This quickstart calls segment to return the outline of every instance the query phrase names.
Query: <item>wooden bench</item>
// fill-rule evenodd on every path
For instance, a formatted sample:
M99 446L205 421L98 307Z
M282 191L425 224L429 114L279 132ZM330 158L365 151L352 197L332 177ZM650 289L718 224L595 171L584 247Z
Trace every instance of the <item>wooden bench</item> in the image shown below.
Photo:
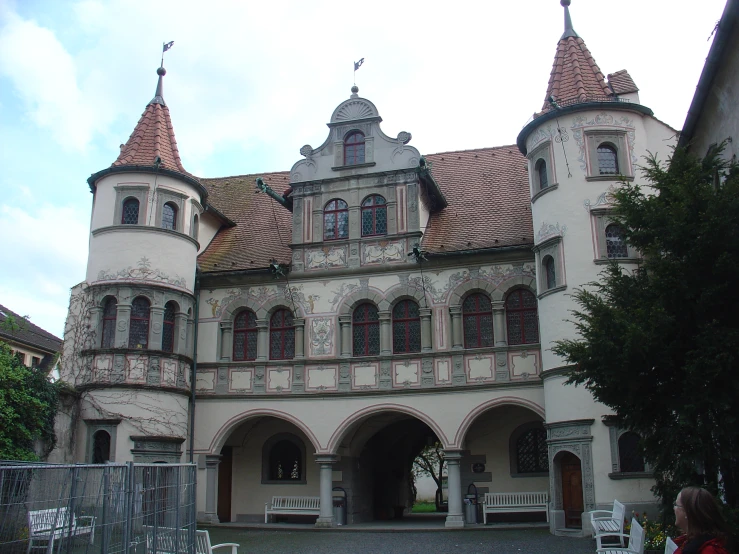
M618 537L621 547L624 546L625 505L615 499L612 511L602 510L597 510L590 512L593 531L595 537L604 536L609 536Z
M298 515L320 515L320 497L281 496L273 496L271 502L265 503L265 523L269 523L269 514Z
M157 552L157 554L187 554L194 551L190 548L188 529L180 529L178 534L174 528L166 527L155 527L146 526L146 534L147 552ZM235 543L225 543L212 546L208 530L195 530L195 554L212 554L215 550L223 548L231 548L231 554L237 554L238 550L239 544Z
M77 517L66 507L38 510L29 510L27 517L29 538L27 552L30 553L32 549L50 548L53 552L53 544L54 540L69 538L76 536L89 535L91 545L94 541L95 516L83 516Z
M627 548L622 548L602 545L602 539L605 536L611 536L612 534L596 536L597 548L597 554L644 554L645 546L645 538L643 529L636 519L632 519L630 532L629 536L620 533L622 540L628 536L629 539Z
M487 515L494 513L529 512L545 512L547 522L549 521L548 500L548 492L520 492L518 493L485 493L484 499L483 510L484 523L487 524Z

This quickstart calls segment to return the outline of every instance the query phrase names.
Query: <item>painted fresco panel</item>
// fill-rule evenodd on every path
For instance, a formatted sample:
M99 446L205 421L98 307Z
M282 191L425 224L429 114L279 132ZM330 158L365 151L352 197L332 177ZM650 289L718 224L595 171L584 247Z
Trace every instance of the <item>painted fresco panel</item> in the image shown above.
M352 366L352 389L378 389L378 374L379 368L378 364L356 364Z
M267 391L272 392L289 392L291 387L291 368L271 368L268 370Z
M324 356L330 356L334 355L334 334L335 326L334 319L330 317L318 317L309 319L309 332L310 336L309 345L311 357Z
M144 356L135 354L128 354L126 357L126 362L128 370L128 381L140 383L146 382L148 356Z
M247 392L252 390L253 382L253 369L249 368L233 368L230 370L229 383L229 392Z
M451 373L452 369L451 359L436 359L435 378L436 384L442 385L445 384L451 384L452 377Z
M338 387L338 365L326 366L306 367L306 391L320 392L325 391L335 391Z
M526 379L530 376L538 375L540 366L538 353L527 351L515 352L509 355L511 371L511 379Z
M178 364L177 360L167 359L161 359L161 371L162 369L161 381L162 385L169 386L174 386L176 383Z
M196 391L200 393L209 392L215 392L216 373L216 369L213 370L203 370L197 372L196 381Z
M402 362L395 362L393 365L393 387L411 387L420 385L420 362L407 360Z
M492 354L480 355L466 357L467 377L469 382L481 383L495 380L494 379L494 358Z

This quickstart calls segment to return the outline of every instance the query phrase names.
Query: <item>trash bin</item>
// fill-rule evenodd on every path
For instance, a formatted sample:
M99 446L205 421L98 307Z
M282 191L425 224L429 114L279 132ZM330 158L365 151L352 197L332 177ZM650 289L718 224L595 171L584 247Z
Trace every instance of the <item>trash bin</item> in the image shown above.
M472 500L465 498L464 501L464 512L465 524L477 524L477 507L476 503Z
M345 490L341 487L334 487L332 491L344 493L343 496L333 496L333 518L337 525L347 525L347 495Z

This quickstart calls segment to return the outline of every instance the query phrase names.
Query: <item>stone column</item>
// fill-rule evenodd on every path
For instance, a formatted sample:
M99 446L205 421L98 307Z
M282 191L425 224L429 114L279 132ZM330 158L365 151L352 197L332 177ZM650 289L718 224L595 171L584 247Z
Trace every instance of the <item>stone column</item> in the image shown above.
M188 323L187 314L183 312L178 312L175 316L175 331L173 352L184 355L188 355L187 345L188 329Z
M206 455L205 459L206 465L206 491L205 522L212 523L220 523L217 513L218 472L218 466L221 459L221 455Z
M431 322L432 310L429 308L419 308L420 315L421 335L421 352L428 352L432 351L432 329Z
M90 309L90 321L92 324L94 329L96 330L94 347L100 348L102 344L103 324L103 306L96 305Z
M268 360L269 348L269 338L268 319L257 319L256 322L258 331L257 344L257 356L256 361L264 361Z
M233 321L220 321L221 339L221 348L220 361L227 361L231 360L233 351Z
M315 525L317 527L334 527L336 523L333 517L332 475L333 469L336 459L336 455L316 455L316 461L320 467L320 514Z
M304 337L305 327L305 318L294 318L295 334L295 352L294 359L305 359L305 341Z
M378 312L380 328L380 355L388 355L392 354L392 345L391 322L391 311L380 311Z
M340 334L340 357L352 357L352 338L351 329L352 317L348 315L339 316Z
M189 357L193 357L194 347L194 319L188 316L187 321L187 333L185 350L183 354Z
M150 311L149 331L147 348L151 350L162 350L163 324L164 307L160 306L151 306Z
M445 527L454 527L452 528L464 527L464 520L462 510L462 497L460 467L460 460L462 457L461 451L445 451L445 459L447 463L448 483L448 514L446 518Z
M361 212L359 206L350 206L348 215L349 221L349 239L357 239L361 237Z
M505 303L502 301L492 302L493 320L494 341L495 346L507 346L507 337L505 315Z
M452 327L452 349L455 350L463 349L464 345L463 338L463 331L462 310L461 306L450 306L450 311Z
M131 304L124 304L118 303L117 309L115 339L114 343L116 348L127 348L129 340L129 327L131 311Z

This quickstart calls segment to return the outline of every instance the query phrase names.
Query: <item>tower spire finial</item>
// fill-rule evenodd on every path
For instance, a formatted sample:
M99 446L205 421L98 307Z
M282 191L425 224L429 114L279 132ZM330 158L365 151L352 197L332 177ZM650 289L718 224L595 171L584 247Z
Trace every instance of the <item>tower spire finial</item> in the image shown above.
M163 43L162 57L160 66L157 70L157 74L159 75L157 86L154 98L150 102L149 104L159 104L163 106L166 106L163 96L163 78L166 74L166 70L163 66L164 53L170 49L173 45L175 41L171 41L167 43Z
M561 40L571 37L579 38L579 35L575 31L572 24L571 17L569 11L569 7L572 0L560 0L560 4L564 7L565 25L565 29L563 34L560 39Z

